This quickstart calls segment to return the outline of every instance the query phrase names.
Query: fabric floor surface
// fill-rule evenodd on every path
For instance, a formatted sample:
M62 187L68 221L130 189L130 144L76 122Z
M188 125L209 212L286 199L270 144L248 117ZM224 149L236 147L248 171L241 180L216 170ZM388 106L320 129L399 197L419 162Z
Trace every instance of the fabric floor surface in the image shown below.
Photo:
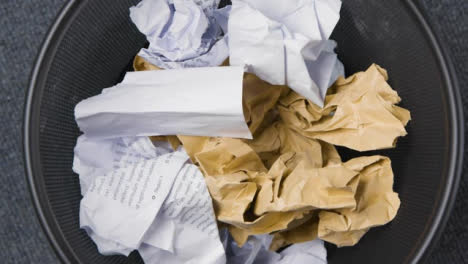
M0 263L44 263L51 264L59 262L41 229L30 199L24 174L21 137L24 99L31 69L42 42L49 28L66 0L0 0L0 66ZM446 44L456 69L462 91L465 117L468 117L468 0L416 0L428 14L429 22L440 39ZM427 262L432 264L453 263L468 263L468 209L468 189L468 153L465 153L464 171L456 203L445 230Z

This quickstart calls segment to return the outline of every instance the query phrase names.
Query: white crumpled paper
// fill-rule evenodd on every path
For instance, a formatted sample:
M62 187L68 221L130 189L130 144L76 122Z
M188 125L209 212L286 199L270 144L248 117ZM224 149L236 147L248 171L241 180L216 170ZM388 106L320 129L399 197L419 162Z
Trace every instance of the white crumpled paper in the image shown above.
M225 67L211 67L153 71L128 72L122 82L111 88L106 89L100 94L81 101L75 108L75 118L80 129L90 138L110 138L130 136L184 135L231 137L238 138L253 138L243 116L242 97L243 67L227 66Z
M228 23L230 58L231 65L247 65L247 71L255 74L262 79L272 84L279 85L287 84L290 88L322 107L327 88L341 75L344 75L344 69L333 50L337 44L328 39L339 19L339 13L341 6L341 0L293 0L289 1L277 0L232 0L232 8Z
M179 176L175 179L174 185L154 223L145 236L144 243L138 250L145 263L211 263L221 264L226 262L226 258L224 253L224 249L220 241L219 234L210 196L205 183L204 178L198 167L192 164L186 164L183 168Z
M135 6L130 8L130 15L131 19L140 31L145 34L149 43L149 47L140 50L139 55L153 64L161 68L170 69L190 67L201 67L218 66L228 57L229 53L226 37L224 35L226 29L222 26L226 24L230 8L217 9L220 0L144 0Z
M189 262L221 264L225 262L224 248L220 240L211 200L202 174L195 165L187 163L188 156L182 149L172 152L167 142L157 142L157 147L146 137L136 137L118 138L109 140L90 139L83 135L79 138L75 150L74 171L79 174L83 197L80 208L80 224L97 245L100 253L107 255L114 254L128 255L131 251L138 249L146 263L155 263L151 259L156 255L159 263L185 263Z
M227 259L227 263L232 264L298 264L302 263L313 264L326 264L327 253L322 240L315 240L302 243L297 243L290 246L280 252L270 251L269 249L273 236L267 234L250 236L249 238L242 248L239 248L230 236L228 231L226 229L222 231L221 236L225 249Z

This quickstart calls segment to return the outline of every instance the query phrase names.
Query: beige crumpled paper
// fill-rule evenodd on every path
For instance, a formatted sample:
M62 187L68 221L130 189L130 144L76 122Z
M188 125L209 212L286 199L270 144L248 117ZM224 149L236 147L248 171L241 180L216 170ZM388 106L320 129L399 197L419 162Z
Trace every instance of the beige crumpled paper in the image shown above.
M275 235L270 249L276 250L287 245L320 238L340 246L354 245L370 228L388 223L395 217L400 204L398 196L393 190L393 175L389 158L380 156L360 157L343 162L333 144L342 145L359 150L365 150L392 147L396 138L406 133L404 127L410 118L409 111L393 105L401 100L398 96L386 83L386 72L375 64L365 72L358 73L347 79L339 79L331 89L323 109L317 107L285 86L272 86L251 74L244 75L244 116L255 139L251 140L184 136L151 137L154 140L168 140L174 148L181 143L192 160L202 171L212 198L217 219L222 225L226 226L240 247L247 241L249 235L270 233ZM154 70L158 69L139 58L135 58L135 70ZM372 104L371 110L366 104Z
M286 95L291 90L286 86L276 85L272 85L262 80L253 74L245 73L243 83L243 96L244 116L249 127L253 135L259 129L271 109L275 107L277 102L281 95Z
M278 109L284 121L298 132L308 137L322 140L335 145L344 146L355 150L362 151L390 148L395 146L397 138L407 134L405 127L407 123L411 118L409 111L395 105L401 101L400 97L387 83L388 76L386 71L374 63L364 72L359 72L345 79L340 77L328 91L323 108L320 108L296 93L292 93L281 99Z
M342 163L332 163L322 168L311 165L310 158L304 156L302 152L288 152L280 156L268 171L257 154L245 143L238 139L216 138L206 138L179 136L184 146L188 144L196 147L188 149L190 155L202 170L214 202L215 211L219 221L234 226L230 230L237 242L242 245L249 235L288 230L275 235L275 243L283 245L311 240L317 237L340 246L354 245L369 228L387 223L394 218L399 207L400 202L397 194L393 192L393 176L389 159L381 156L361 157ZM304 221L293 229L290 225L319 209L327 209L319 212L317 221Z
M178 136L185 147L187 152L192 159L201 169L204 174L207 185L213 200L215 212L219 221L229 224L231 233L237 242L242 245L247 240L248 235L269 233L286 229L290 223L303 217L304 213L299 210L288 212L270 212L257 216L249 209L255 201L256 195L262 185L269 180L268 171L252 148L239 139L221 138L212 138L188 136Z
M362 157L356 158L344 163L344 166L355 171L360 171L360 178L356 193L356 208L345 208L334 211L322 211L319 213L318 236L322 239L340 246L348 246L356 244L369 228L386 224L395 217L400 205L400 201L397 193L393 192L393 173L391 167L391 162L388 157L378 156L372 156L370 157Z
M362 236L372 227L383 225L389 222L395 217L400 205L400 201L397 193L393 192L393 174L390 159L382 156L372 156L368 157L361 157L353 159L338 166L342 166L353 171L359 172L358 181L355 191L356 206L352 208L344 208L340 209L319 211L316 216L307 223L294 229L283 232L275 233L274 242L271 246L273 251L287 244L296 243L312 240L318 237L321 239L339 246L351 246L357 243Z

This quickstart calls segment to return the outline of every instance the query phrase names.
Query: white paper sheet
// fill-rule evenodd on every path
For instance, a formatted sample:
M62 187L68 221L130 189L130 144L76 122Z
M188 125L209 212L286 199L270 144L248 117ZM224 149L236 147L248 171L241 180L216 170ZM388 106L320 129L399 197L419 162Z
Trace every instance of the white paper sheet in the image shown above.
M128 164L133 164L143 159L153 159L161 155L169 153L173 151L169 143L164 141L158 141L156 147L151 143L147 137L128 137L112 139L91 139L82 134L77 140L74 153L73 171L79 175L82 194L84 196L97 175L106 175L116 168L124 167Z
M210 67L208 68L191 68L176 70L129 72L121 83L111 88L106 89L99 95L81 101L75 108L75 117L78 125L88 138L111 138L131 136L168 135L186 135L232 137L237 138L253 138L244 119L242 104L242 89L243 67Z
M165 263L169 264L184 263L196 263L219 264L226 263L224 249L219 237L219 234L212 205L212 201L206 186L203 176L196 165L186 164L182 170L181 175L176 178L173 188L166 200L162 209L156 218L155 222L144 238L144 244L139 248L139 252L145 263Z
M122 246L122 248L137 249L140 245L144 235L150 226L172 187L175 178L189 157L182 151L158 155L148 138L137 138L133 145L142 149L136 153L134 149L122 147L118 139L112 147L113 156L105 158L113 160L114 167L103 175L92 173L84 178L92 180L85 193L80 205L80 226L100 238L114 242ZM102 158L96 156L92 153L77 153L81 157L93 157L97 160ZM148 153L153 148L152 154Z
M278 253L268 249L272 239L271 234L250 236L248 240L241 249L240 249L229 235L227 230L223 230L221 236L225 249L228 264L295 264L299 263L316 264L326 264L327 253L322 240L315 240L307 242L294 244Z
M231 65L246 65L248 71L273 84L286 84L292 89L306 97L319 106L323 106L324 95L330 84L335 81L336 72L343 74L341 65L333 51L336 44L328 39L339 19L339 11L341 7L341 0L294 0L290 1L276 0L233 0L232 8L228 23L230 58Z
M229 51L227 45L227 39L223 37L223 32L221 24L226 24L229 9L217 9L220 0L143 0L137 5L130 8L130 17L139 30L146 35L147 39L150 43L148 49L141 49L138 55L144 58L154 65L167 69L172 69L190 67L201 67L218 66L228 57Z
M83 135L78 138L75 150L73 169L75 173L79 174L81 191L82 195L86 196L89 188L96 184L97 177L105 177L116 174L117 170L128 173L128 167L137 168L137 165L143 161L152 161L157 157L172 152L170 145L166 142L157 142L158 146L154 147L147 137L131 138L121 138L101 140L97 139L90 139ZM97 246L100 253L106 255L111 255L118 254L127 255L134 249L118 242L110 240L110 238L101 236L94 232L93 228L96 223L85 217L80 219L80 224L87 232ZM80 207L80 216L88 214L87 208ZM114 191L118 196L118 190L114 187ZM111 208L118 210L118 207ZM135 173L132 168L131 173ZM103 223L97 223L98 225Z
M78 140L75 150L74 171L79 173L83 197L80 209L80 226L85 229L96 244L100 253L105 255L120 254L127 255L137 248L147 263L156 263L151 258L156 258L158 263L188 263L195 260L199 263L218 264L225 263L225 255L223 246L220 240L211 200L202 174L196 166L187 163L188 157L183 149L173 152L167 142L157 142L155 147L147 137L119 138L110 140L90 139L83 135Z

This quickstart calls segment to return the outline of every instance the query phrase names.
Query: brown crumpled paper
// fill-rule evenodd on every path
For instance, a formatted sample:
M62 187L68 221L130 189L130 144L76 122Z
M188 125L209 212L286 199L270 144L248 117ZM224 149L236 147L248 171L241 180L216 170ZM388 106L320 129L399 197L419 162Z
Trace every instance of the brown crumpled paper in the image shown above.
M286 95L291 90L286 86L272 85L262 80L253 74L245 73L243 83L243 98L244 116L253 136L260 127L267 116L270 110L274 108L281 95Z
M249 235L267 233L284 230L289 230L275 235L274 242L282 246L293 243L311 240L317 237L340 246L354 245L362 236L371 227L385 224L395 217L400 202L397 194L393 192L393 175L388 158L379 156L363 157L353 159L345 163L333 163L323 168L315 167L308 162L310 159L302 155L303 152L288 152L280 156L268 171L256 153L245 143L238 139L214 138L203 138L187 136L178 136L184 145L189 144L194 146L189 154L200 167L204 174L208 187L213 199L215 211L219 221L234 226L230 230L237 242L242 245ZM319 209L327 209L319 212L317 221L307 221L301 225L291 228L292 223Z
M380 156L360 157L343 163L333 144L342 145L359 150L377 149L394 146L395 139L406 133L404 127L410 118L409 112L394 105L400 101L398 95L386 83L386 71L373 64L366 72L358 73L347 79L339 79L331 89L323 109L317 107L285 86L272 86L251 74L244 75L244 113L246 121L254 136L253 140L183 136L152 137L153 140L168 140L174 148L182 144L194 164L198 165L203 173L211 196L218 221L228 228L234 239L241 247L247 240L249 235L269 233L275 235L270 249L276 250L287 245L320 238L340 246L354 245L372 227L386 224L394 218L400 205L399 197L393 190L393 175L389 158ZM135 70L158 70L137 56L134 63Z
M370 157L361 157L353 159L345 163L344 166L355 171L360 171L360 178L356 193L356 198L357 204L355 209L344 208L336 211L323 211L319 213L318 236L324 240L342 246L355 245L368 229L375 226L383 225L387 223L396 216L400 203L397 193L393 192L393 173L391 167L391 162L388 157L378 156L372 156Z
M400 201L397 193L393 192L393 173L391 169L391 163L389 158L381 156L372 156L368 157L359 157L342 164L346 168L353 171L359 172L358 181L355 191L356 206L352 208L346 208L331 210L321 211L317 213L317 217L310 222L294 229L283 232L275 233L274 242L271 246L274 250L288 244L303 242L317 238L336 244L338 246L351 246L357 243L362 236L372 227L386 224L395 217L400 205Z
M374 150L395 147L397 137L406 135L405 126L411 118L409 111L395 105L401 101L400 97L387 83L388 76L386 71L377 65L373 64L364 72L359 72L345 79L340 77L329 90L325 100L324 108L320 108L296 93L292 93L280 100L278 108L283 120L290 126L300 133L308 137L322 140L335 145L343 146L360 151Z
M188 136L178 136L184 146L190 145L186 150L195 164L199 165L204 174L207 185L213 200L216 215L219 221L232 225L230 231L238 243L243 244L247 239L247 235L268 233L280 230L286 229L290 223L303 217L304 213L299 210L288 212L270 212L259 216L248 210L252 205L261 186L269 180L268 171L252 148L239 139L223 138L212 138Z

